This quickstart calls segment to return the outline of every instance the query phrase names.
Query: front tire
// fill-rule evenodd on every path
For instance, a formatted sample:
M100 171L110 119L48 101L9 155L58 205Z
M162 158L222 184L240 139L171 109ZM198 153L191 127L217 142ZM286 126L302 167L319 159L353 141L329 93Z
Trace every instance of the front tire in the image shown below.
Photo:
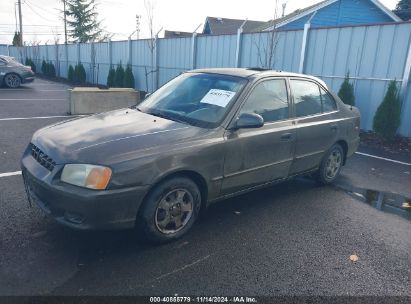
M343 165L344 159L344 151L340 144L334 144L325 155L320 163L320 167L315 176L316 179L320 184L325 185L333 183L338 177L341 171Z
M4 79L4 83L7 87L12 88L18 88L21 84L21 78L17 74L11 73L9 74L7 74Z
M137 225L143 233L145 238L154 243L163 243L173 241L185 235L191 228L198 216L201 206L201 194L197 185L190 179L183 177L175 177L161 183L150 192L143 205L137 217Z

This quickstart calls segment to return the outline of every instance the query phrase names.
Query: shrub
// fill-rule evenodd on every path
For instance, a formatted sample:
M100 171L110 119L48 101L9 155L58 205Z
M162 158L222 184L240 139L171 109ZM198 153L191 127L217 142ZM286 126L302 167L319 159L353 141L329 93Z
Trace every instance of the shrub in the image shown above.
M47 64L45 60L43 60L41 66L41 70L42 74L46 75L47 73Z
M126 88L134 88L135 83L135 79L133 74L132 69L130 65L127 65L124 75L123 83L123 87Z
M48 65L47 72L47 76L52 77L56 77L56 71L53 63L49 62L51 63L46 64Z
M84 67L82 63L79 63L75 65L73 72L73 81L79 83L84 83L86 80L86 73Z
M74 82L74 69L72 65L70 65L68 71L68 80L72 82Z
M36 73L36 66L34 62L30 59L29 60L29 65L30 65L33 72Z
M82 63L79 63L78 66L78 81L81 83L85 83L86 79L86 74L85 69Z
M115 87L121 88L123 86L124 76L124 68L122 66L121 61L120 63L117 67L115 74Z
M348 72L344 80L338 93L338 95L342 101L346 104L354 106L355 105L354 86L349 81L349 74Z
M394 137L400 125L401 119L401 105L397 85L395 80L389 82L388 89L383 101L378 108L374 117L373 124L373 128L376 133L383 136L386 139L390 140Z
M34 63L30 58L26 58L25 63L26 66L30 66L33 72L35 73L36 71L36 67Z
M110 87L114 87L115 85L115 78L116 70L111 66L109 70L109 71L107 79L107 86Z

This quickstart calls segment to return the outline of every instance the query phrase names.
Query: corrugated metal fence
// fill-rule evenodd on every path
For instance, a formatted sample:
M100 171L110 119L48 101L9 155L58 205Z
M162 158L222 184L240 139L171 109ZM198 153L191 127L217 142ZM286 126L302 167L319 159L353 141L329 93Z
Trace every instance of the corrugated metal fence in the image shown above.
M131 64L136 81L136 88L145 91L152 91L180 73L195 68L220 67L258 67L270 65L273 69L296 72L301 72L322 78L334 91L338 91L346 73L350 71L350 76L355 86L356 103L362 114L362 129L371 129L373 117L378 106L382 102L389 80L398 80L398 86L402 88L402 98L403 104L401 134L411 137L411 87L409 83L409 71L411 64L411 22L393 24L327 28L293 31L283 31L273 34L268 32L213 36L196 36L189 38L157 39L154 44L151 40L135 40L101 43L39 46L0 48L0 53L9 54L23 61L27 57L33 59L39 71L42 60L51 61L55 66L59 76L67 77L68 66L81 62L85 66L88 82L106 84L109 67L118 63Z

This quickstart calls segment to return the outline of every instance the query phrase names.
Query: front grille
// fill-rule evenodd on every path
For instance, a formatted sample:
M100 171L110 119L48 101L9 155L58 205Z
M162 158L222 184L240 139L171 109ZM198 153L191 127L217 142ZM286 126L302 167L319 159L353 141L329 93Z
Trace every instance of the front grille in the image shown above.
M44 167L50 171L51 171L55 168L53 167L57 164L52 160L54 159L51 158L42 151L36 146L33 144L31 144L31 154L36 161Z

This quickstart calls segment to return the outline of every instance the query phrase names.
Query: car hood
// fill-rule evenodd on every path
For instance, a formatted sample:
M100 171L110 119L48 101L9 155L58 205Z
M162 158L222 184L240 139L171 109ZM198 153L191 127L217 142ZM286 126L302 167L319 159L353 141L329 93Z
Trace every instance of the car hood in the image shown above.
M41 149L58 164L74 162L75 163L111 164L122 160L126 157L135 157L135 152L143 150L158 149L166 145L172 145L191 138L196 138L207 130L196 127L146 114L133 109L123 109L114 111L62 122L40 129L33 135L32 143Z

